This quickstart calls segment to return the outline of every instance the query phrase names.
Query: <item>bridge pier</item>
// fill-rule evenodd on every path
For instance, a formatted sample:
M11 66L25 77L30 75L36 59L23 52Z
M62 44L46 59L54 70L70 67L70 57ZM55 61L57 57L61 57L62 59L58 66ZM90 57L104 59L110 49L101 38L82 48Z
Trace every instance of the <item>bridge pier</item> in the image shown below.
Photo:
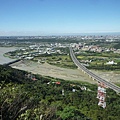
M103 83L107 84L108 87L119 93L120 93L120 87L114 84L109 82L110 81L107 81L100 77L91 72L77 60L76 56L75 56L73 51L71 47L69 47L70 51L70 55L73 61L78 68L79 69L81 69L83 73L88 75L91 79L101 82L105 82Z

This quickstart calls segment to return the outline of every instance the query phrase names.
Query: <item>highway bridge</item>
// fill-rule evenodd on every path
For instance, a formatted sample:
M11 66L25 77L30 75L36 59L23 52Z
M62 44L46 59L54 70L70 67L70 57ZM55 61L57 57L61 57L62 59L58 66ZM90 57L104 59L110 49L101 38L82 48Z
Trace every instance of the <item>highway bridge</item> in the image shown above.
M119 87L116 85L110 82L109 82L102 78L98 76L90 71L83 65L78 61L71 47L69 48L70 50L70 55L72 59L76 66L78 66L83 72L87 74L92 78L97 81L100 82L104 83L104 84L118 93L120 93L120 87Z

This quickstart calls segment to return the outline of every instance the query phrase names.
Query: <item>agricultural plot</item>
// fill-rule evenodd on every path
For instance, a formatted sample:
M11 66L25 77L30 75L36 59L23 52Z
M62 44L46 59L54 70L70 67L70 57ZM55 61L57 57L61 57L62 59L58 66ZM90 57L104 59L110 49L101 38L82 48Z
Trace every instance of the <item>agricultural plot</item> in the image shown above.
M60 67L67 68L76 69L77 68L72 61L69 55L49 55L51 56L41 57L36 57L32 60L40 63L45 63L46 62L52 65L54 65Z
M101 53L89 52L86 52L79 54L77 57L79 61L85 65L90 69L103 70L120 70L120 61L119 54L117 53L107 52Z

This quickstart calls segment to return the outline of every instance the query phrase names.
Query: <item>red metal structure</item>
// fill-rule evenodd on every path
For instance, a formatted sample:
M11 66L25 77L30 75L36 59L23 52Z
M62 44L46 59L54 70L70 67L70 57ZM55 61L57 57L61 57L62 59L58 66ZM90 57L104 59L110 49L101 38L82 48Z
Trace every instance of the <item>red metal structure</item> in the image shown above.
M105 103L106 95L106 87L104 83L99 83L98 86L97 98L99 99L98 105L104 108L106 107L106 101Z

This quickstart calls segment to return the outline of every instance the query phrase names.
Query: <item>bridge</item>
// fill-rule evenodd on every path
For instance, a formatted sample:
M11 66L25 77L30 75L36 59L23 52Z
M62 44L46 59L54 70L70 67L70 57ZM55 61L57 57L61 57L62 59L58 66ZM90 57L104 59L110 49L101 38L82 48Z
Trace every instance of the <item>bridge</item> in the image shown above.
M93 79L99 82L105 83L104 84L118 93L120 93L120 87L119 87L116 85L108 81L107 81L104 79L98 76L90 71L78 61L71 47L69 48L70 50L70 55L72 59L76 66L78 66L78 68L80 68L83 72L87 74Z

